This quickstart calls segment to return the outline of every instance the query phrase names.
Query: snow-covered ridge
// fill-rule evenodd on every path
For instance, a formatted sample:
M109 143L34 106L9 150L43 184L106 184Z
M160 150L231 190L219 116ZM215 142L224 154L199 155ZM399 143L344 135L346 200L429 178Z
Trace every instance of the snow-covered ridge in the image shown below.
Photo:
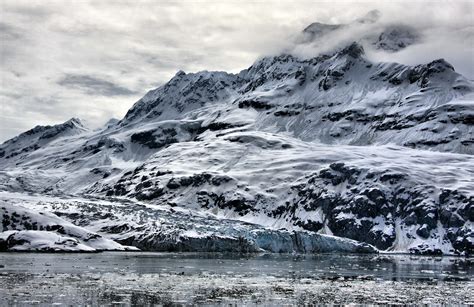
M7 159L36 150L49 143L54 141L59 138L76 135L88 131L88 130L78 118L73 118L61 124L50 126L37 126L3 143L0 147L0 157Z
M468 153L472 153L472 121L473 103L458 104L457 99L473 91L473 83L455 72L453 67L442 59L413 67L392 63L373 63L366 58L362 45L354 43L331 55L324 55L303 61L291 55L284 55L264 58L237 75L205 72L187 75L180 72L166 85L149 93L131 109L121 124L128 125L139 119L143 121L156 121L172 118L177 120L189 115L194 119L200 116L199 112L192 112L207 107L211 115L204 113L204 117L223 117L240 112L234 108L257 110L258 118L255 122L255 128L259 130L290 133L294 136L307 141L316 141L333 144L352 144L359 145L392 143L409 147ZM459 123L462 129L455 127Z
M468 255L473 253L474 181L474 104L473 83L455 71L452 65L441 59L414 66L391 63L375 63L366 57L363 45L355 42L329 53L305 60L289 54L262 58L238 74L219 72L178 73L166 84L149 92L132 107L123 119L111 122L97 131L87 130L75 119L58 126L38 127L0 145L0 190L78 197L99 197L115 203L126 202L113 209L104 203L98 203L96 209L81 209L81 213L120 210L117 216L99 214L89 225L76 215L67 214L50 204L40 208L46 212L59 212L65 221L124 244L146 249L175 250L195 250L196 246L222 249L313 252L334 249L352 251L357 244L326 237L334 235L365 242L385 251ZM363 25L377 22L377 13L355 22ZM202 217L190 217L175 212L188 209ZM174 228L181 218L195 227ZM164 211L147 205L156 205L172 208ZM140 216L131 223L122 222L136 215ZM7 231L31 231L24 228ZM17 234L32 237L35 233ZM152 224L156 219L163 227Z

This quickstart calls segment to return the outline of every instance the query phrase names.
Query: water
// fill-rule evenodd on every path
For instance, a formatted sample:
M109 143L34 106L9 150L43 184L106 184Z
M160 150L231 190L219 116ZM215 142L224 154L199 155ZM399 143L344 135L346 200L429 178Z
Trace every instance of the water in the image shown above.
M319 303L415 303L474 304L474 269L472 265L474 259L442 257L416 257L404 255L339 255L329 254L309 256L281 255L259 255L244 257L216 254L106 252L95 254L49 254L27 253L0 253L0 305L85 305L186 305L190 304L225 305L231 304L260 305Z

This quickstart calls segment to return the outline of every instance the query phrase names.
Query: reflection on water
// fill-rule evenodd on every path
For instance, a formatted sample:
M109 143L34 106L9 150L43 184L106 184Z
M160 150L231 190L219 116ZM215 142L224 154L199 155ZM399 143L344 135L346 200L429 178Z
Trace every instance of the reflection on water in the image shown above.
M241 256L217 254L191 254L109 252L96 254L62 254L8 253L0 254L0 304L28 305L34 303L57 304L107 304L118 303L126 305L208 303L216 304L239 303L287 303L292 304L317 302L338 303L420 303L472 303L473 269L472 258L427 257L400 255L352 255L330 254L301 256L297 255L263 255Z

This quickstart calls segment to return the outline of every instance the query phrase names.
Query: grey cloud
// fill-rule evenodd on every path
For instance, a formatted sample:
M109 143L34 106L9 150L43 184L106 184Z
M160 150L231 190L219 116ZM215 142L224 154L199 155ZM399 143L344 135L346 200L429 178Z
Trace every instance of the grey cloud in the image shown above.
M20 31L14 27L5 23L1 22L0 23L0 41L7 40L14 40L18 39L22 36Z
M137 93L124 87L118 85L112 82L91 76L85 75L81 75L69 74L57 82L59 85L71 88L78 89L90 95L116 96L127 95L133 95Z
M31 20L32 19L43 20L49 17L53 14L53 10L47 6L36 5L30 2L29 3L25 2L23 3L19 2L14 4L7 1L5 5L6 5L5 9L12 13L18 14Z

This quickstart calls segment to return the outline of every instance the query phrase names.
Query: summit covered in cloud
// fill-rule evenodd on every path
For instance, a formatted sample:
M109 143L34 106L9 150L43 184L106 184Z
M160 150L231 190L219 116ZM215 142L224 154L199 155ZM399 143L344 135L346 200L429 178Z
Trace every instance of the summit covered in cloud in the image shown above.
M334 41L341 45L347 44L347 40L357 41L363 44L368 48L372 48L389 52L396 52L417 43L421 42L421 34L414 28L401 23L397 24L386 24L378 22L381 15L380 11L376 10L372 10L365 15L347 24L325 24L317 22L311 24L303 30L301 37L297 39L296 48L309 44L322 49L325 46L334 46Z

